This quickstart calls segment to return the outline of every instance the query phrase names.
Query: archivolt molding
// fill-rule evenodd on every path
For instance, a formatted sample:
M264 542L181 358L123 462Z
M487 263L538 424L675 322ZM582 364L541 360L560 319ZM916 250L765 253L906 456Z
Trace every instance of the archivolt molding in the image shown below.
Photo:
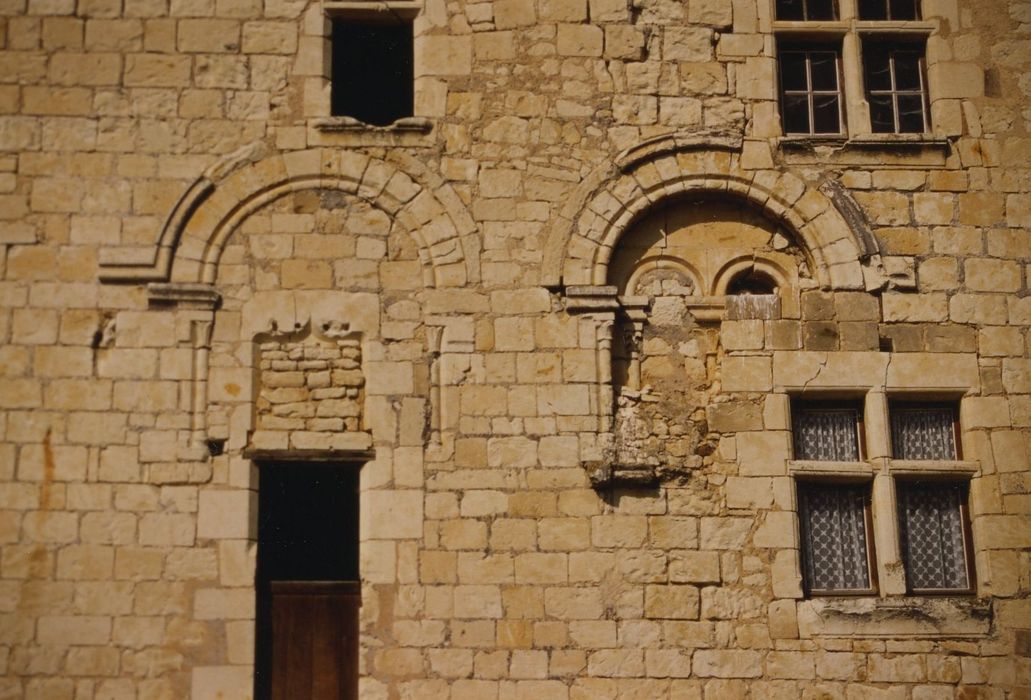
M774 221L780 222L796 234L811 261L813 272L822 287L832 289L862 289L877 285L877 273L867 266L881 262L876 241L856 211L841 212L838 201L789 172L778 170L743 170L738 152L741 143L720 135L672 135L632 148L590 175L563 210L549 232L542 275L543 286L606 285L608 264L621 235L642 215L664 201L685 196L722 195L748 202Z
M461 286L478 280L478 239L474 222L457 194L440 177L435 177L412 158L395 163L360 153L335 149L308 149L253 160L236 158L232 167L214 168L193 183L174 206L162 230L156 248L120 248L107 251L101 262L100 277L106 281L141 282L214 283L220 256L231 235L248 216L287 193L309 189L333 189L349 193L384 211L410 234L417 243L424 272L424 284L429 287Z

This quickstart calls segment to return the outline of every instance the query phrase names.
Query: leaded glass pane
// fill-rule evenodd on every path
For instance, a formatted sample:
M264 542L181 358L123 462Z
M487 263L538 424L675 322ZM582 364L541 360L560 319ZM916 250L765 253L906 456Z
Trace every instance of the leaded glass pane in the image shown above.
M864 590L871 588L865 513L870 489L865 486L830 484L804 484L799 486L799 501L805 574L808 590L818 592Z
M955 418L955 409L951 406L910 406L894 404L890 407L893 457L900 460L953 460L957 458L954 424Z
M897 488L901 550L909 588L916 590L968 589L970 585L967 565L962 506L965 499L964 485L932 483L898 483Z
M776 19L783 21L796 21L805 19L805 6L803 0L777 0L776 5Z
M809 405L796 405L793 411L795 458L801 460L836 461L858 461L860 456L858 437L859 409L850 407L820 407Z

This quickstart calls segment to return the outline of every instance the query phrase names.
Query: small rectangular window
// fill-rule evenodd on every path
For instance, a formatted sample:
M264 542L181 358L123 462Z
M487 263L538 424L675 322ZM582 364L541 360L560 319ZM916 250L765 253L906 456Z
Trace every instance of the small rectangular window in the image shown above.
M860 20L883 21L904 21L920 19L919 10L919 4L917 0L859 0L859 16Z
M862 408L860 404L848 402L810 401L795 401L792 405L792 421L794 452L795 459L825 461L857 461L861 458Z
M835 0L776 0L776 19L780 21L832 21L837 19L837 10Z
M349 116L371 125L388 125L401 118L412 116L414 107L414 69L413 26L410 20L395 18L387 20L339 19L332 21L332 59L331 114L335 116Z
M863 58L866 95L870 108L871 126L873 133L924 133L929 129L923 47L909 42L884 42L874 39L866 39L863 44Z
M929 403L913 403L892 401L889 407L893 458L899 460L956 460L960 458L958 446L958 412L955 404Z
M896 484L899 524L900 548L905 570L908 590L913 593L970 592L973 580L966 483L900 481Z
M810 483L800 482L798 488L799 511L804 579L807 592L812 595L871 593L874 589L870 518L870 488L868 484Z
M788 134L841 134L844 130L844 116L841 89L841 46L825 44L784 44L779 47L779 56L781 99L781 113L784 132Z

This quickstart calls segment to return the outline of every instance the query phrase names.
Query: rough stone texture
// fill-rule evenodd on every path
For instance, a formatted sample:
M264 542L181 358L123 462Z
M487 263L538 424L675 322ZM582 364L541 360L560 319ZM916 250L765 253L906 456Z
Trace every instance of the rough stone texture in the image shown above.
M925 139L870 135L859 67L845 63L849 140L781 139L774 5L766 0L518 0L426 2L415 19L415 121L371 129L330 116L325 8L317 2L0 0L0 698L248 699L253 679L258 472L244 452L361 455L360 532L361 581L361 697L365 700L757 698L1021 698L1031 693L1031 468L1031 241L1031 10L1019 0L925 0L912 38L926 39L931 130ZM975 595L908 596L892 499L895 480L927 474L969 484ZM805 478L870 483L877 593L844 599L804 595L796 482ZM792 461L791 402L799 397L862 400L865 436L861 462L816 464ZM897 399L948 401L958 407L962 459L916 465L892 459L888 410Z

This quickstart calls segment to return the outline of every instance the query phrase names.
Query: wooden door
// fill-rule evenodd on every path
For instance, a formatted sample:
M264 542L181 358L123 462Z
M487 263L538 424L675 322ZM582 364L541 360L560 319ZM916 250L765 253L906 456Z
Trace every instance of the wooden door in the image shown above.
M301 698L316 700L355 700L358 692L358 616L360 604L360 585L356 582L297 582L275 581L270 586L271 608L271 700L294 700Z
M348 464L279 462L260 464L259 489L255 697L259 700L358 700L358 679L360 584L358 569L358 467Z

